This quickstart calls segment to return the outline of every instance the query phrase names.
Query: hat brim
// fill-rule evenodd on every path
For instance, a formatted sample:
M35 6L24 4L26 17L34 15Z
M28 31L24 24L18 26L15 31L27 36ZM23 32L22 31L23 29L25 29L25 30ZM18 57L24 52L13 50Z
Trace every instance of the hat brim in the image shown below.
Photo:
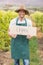
M19 10L15 10L15 12L19 13L19 11L24 11L25 13L25 15L29 15L29 11L24 9L17 9Z

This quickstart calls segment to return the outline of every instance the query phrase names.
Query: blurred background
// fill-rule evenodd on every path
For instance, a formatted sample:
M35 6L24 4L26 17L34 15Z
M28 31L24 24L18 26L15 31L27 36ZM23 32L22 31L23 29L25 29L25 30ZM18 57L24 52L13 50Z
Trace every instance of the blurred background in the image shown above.
M10 21L14 18L18 16L19 15L15 12L15 8L16 9L21 5L25 5L25 7L29 10L30 14L30 16L25 16L31 19L34 27L36 26L37 28L37 37L32 37L32 39L30 39L30 44L29 42L30 48L30 65L43 65L43 0L0 0L0 65L13 65L13 60L11 59L10 48L10 41L11 39L8 35L8 29ZM20 64L22 65L22 60L20 60ZM9 62L9 63L8 64L8 62Z

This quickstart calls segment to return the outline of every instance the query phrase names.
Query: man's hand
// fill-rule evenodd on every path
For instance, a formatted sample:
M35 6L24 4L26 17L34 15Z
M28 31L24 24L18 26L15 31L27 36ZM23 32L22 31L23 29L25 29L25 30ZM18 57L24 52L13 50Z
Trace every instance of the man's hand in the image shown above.
M27 39L31 39L32 37L33 36L27 35Z
M10 30L8 30L8 35L13 38L16 38L18 36L16 34L12 34L11 35Z
M15 38L18 36L15 34L9 34L10 37Z
M15 38L18 36L15 34L13 34L12 37Z

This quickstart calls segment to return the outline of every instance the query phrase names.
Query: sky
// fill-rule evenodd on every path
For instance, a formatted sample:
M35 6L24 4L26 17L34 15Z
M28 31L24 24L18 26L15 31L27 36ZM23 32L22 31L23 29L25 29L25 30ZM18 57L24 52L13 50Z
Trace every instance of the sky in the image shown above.
M16 5L14 4L18 5L22 5L22 4L30 6L36 6L43 7L43 0L0 0L0 5L4 4L2 5L7 4L11 4Z

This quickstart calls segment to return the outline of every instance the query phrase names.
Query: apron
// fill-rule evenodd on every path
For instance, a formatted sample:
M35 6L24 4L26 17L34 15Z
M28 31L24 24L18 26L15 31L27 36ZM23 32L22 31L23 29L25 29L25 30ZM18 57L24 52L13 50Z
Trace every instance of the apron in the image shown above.
M14 59L29 59L29 41L26 37L25 35L17 35L17 37L16 38L12 38L11 41L11 57ZM21 24L18 24L18 19L17 17L16 24L18 26L27 26L27 22L25 18L24 21L25 19L25 23Z

